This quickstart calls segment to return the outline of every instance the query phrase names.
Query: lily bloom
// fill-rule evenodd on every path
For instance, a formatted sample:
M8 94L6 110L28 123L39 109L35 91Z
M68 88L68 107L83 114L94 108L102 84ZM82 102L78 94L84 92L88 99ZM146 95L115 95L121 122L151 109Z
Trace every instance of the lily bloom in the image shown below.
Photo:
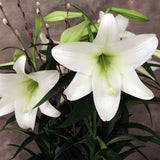
M30 128L34 129L37 111L38 107L34 109L33 108L48 91L56 84L59 79L59 74L57 71L53 70L45 71L41 71L35 72L28 74L25 73L25 66L26 58L25 56L21 56L16 62L13 67L16 72L16 75L15 73L5 74L0 74L0 98L1 96L0 103L0 116L2 116L12 112L15 111L15 114L16 120L18 124L21 128L26 129ZM47 101L45 103L39 106L40 111L44 114L51 117L58 117L61 113L56 109Z
M112 119L116 113L120 102L121 92L122 91L126 93L139 98L148 100L153 98L153 94L151 90L146 87L141 81L136 73L135 69L140 66L148 60L152 55L156 49L158 44L158 40L154 34L147 34L135 35L131 37L120 40L119 31L117 26L117 22L112 14L105 14L102 19L99 28L97 35L93 42L94 43L86 42L77 42L62 44L57 46L52 49L52 54L55 59L62 65L76 72L77 72L74 78L70 84L64 92L69 100L76 100L81 98L93 92L93 95L95 106L100 117L104 121L108 121Z

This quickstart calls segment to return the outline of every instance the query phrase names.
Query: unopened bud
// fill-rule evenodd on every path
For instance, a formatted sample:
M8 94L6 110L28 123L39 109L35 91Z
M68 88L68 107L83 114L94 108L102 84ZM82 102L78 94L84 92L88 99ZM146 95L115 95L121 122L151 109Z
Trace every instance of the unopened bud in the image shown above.
M8 23L7 19L5 18L3 18L3 21L4 25L7 25Z
M37 8L40 8L40 2L38 0L36 3Z
M40 13L40 9L38 7L36 10L37 15L41 14Z
M67 9L69 10L71 5L69 4L71 3L67 3Z
M3 5L1 1L0 3L0 7L3 7Z
M68 15L67 14L64 16L65 20L69 19L68 18Z
M15 30L16 35L19 37L20 37L20 34L18 30Z
M49 24L47 22L46 26L47 30L49 28Z

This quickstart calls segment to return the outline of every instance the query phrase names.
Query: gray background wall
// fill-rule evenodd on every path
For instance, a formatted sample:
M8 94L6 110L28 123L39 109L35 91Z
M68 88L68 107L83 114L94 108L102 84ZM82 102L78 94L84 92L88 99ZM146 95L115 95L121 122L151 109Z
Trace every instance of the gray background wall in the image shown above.
M109 7L118 7L130 9L138 11L149 17L152 20L149 22L135 22L131 21L129 25L128 30L133 32L137 34L144 33L155 33L160 39L160 1L158 0L78 0L73 0L69 1L77 5L87 13L90 17L94 18L92 11L96 14L98 19L98 13L100 10L105 11ZM16 0L1 0L4 6L6 13L15 29L18 29L25 46L29 46L29 38L24 29L23 21L18 8ZM20 144L24 137L9 131L0 132L0 160L8 160L12 156L15 151L13 147L8 146L7 144L14 143ZM13 35L9 30L8 27L3 25L2 20L3 16L0 12L0 49L9 46L18 46L18 42ZM34 32L34 21L36 14L35 10L36 6L35 4L36 0L22 0L22 6L26 14L26 18L29 25L31 31ZM134 106L130 108L130 113L134 115L131 117L131 121L139 122L150 127L149 115L148 114L143 106ZM64 10L64 6L61 5L64 4L64 0L39 0L41 4L41 7L43 15L46 15L51 12L57 10ZM160 105L151 105L150 107L152 112L153 122L153 128L160 136L160 129L159 125L160 119L159 115L160 111ZM148 147L143 150L149 158L151 160L159 160L160 147L147 142ZM58 22L50 24L51 28L50 33L53 39L58 40L60 33L64 30L65 26L64 22ZM14 50L12 49L0 52L0 63L8 62L12 60ZM0 117L0 129L6 121L12 114L6 116ZM134 154L126 160L141 160L143 159L140 155ZM24 153L20 153L15 160L26 160L28 156ZM29 147L36 151L35 144L31 144ZM132 130L131 133L137 133L146 134L136 130ZM13 123L10 127L18 127L16 123ZM159 79L159 72L156 72ZM71 26L75 23L71 21ZM75 22L80 22L80 19ZM157 92L154 94L159 95Z

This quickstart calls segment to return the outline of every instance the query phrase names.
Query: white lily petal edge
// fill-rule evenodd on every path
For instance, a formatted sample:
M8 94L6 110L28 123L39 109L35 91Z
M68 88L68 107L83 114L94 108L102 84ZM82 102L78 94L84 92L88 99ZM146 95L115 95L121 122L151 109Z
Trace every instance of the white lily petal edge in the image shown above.
M0 103L0 116L10 113L15 110L15 114L16 120L18 124L21 128L26 129L30 128L34 129L37 111L38 108L33 109L33 108L50 89L54 87L54 85L58 82L59 78L59 74L58 71L53 70L45 71L40 71L28 74L25 73L25 66L26 58L25 56L21 56L15 63L13 68L15 69L16 73L8 74L0 74L0 94L1 98ZM42 113L48 116L53 117L58 117L60 116L60 112L55 108L54 108L48 101L43 104L39 106L40 109Z
M138 67L143 63L147 61L152 55L156 49L158 45L158 40L154 34L138 35L134 35L130 38L128 43L127 38L120 40L118 29L118 24L117 26L116 20L112 14L105 14L102 19L100 25L99 30L95 39L93 43L85 42L76 42L63 44L57 46L52 49L52 55L58 62L71 70L75 71L83 75L80 81L76 76L72 81L69 86L64 92L69 100L70 99L72 90L76 97L79 98L86 95L86 91L82 89L75 90L76 85L82 85L86 86L86 79L90 79L91 89L93 93L95 106L100 117L103 121L108 121L112 119L117 112L120 101L120 94L122 89L127 93L139 98L149 99L153 98L153 93L146 87L144 85L136 74L131 76L138 82L138 86L136 86L136 83L130 82L129 77L126 77L126 73L132 74L135 70L135 66ZM129 59L131 63L127 63L125 60L127 54L127 59ZM135 86L138 88L133 93L128 90L134 90ZM142 54L144 56L139 56L138 54ZM135 63L138 58L138 64ZM135 50L137 53L132 54ZM137 43L138 40L141 43ZM145 51L149 50L149 52ZM142 94L142 96L138 94Z

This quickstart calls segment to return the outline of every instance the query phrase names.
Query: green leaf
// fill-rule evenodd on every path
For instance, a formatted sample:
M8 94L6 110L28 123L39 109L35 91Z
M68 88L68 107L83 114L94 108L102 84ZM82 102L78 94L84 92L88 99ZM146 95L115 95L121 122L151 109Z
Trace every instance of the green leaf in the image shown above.
M38 36L39 36L40 31L42 27L43 22L42 21L41 17L39 16L37 16L35 22L35 33L34 44L36 44Z
M19 134L24 135L28 137L29 135L27 133L14 128L4 128L0 130L1 131L3 131L8 130Z
M6 47L0 50L1 51L3 51L9 49L17 49L22 50L20 48L12 46L8 46L10 47Z
M67 150L74 145L80 142L82 140L80 138L76 137L72 137L70 138L61 146L56 154L55 158L54 159L54 160L58 160L57 159L61 154L62 153Z
M65 120L63 124L58 127L60 128L64 128L73 124L79 121L84 119L84 118L88 116L93 112L94 108L94 103L92 98L90 94L89 96L87 96L81 99L76 103L72 112L68 117L67 120Z
M41 17L39 16L37 16L35 22L35 31L34 44L36 44L40 31L42 27L43 22L42 21ZM35 53L35 48L33 48L33 64L36 70L37 70L36 58Z
M101 148L102 149L107 149L107 147L100 137L98 135L96 138L98 141Z
M16 120L15 115L14 115L10 117L5 124L2 129L3 129L9 124L15 121Z
M148 112L148 113L150 117L151 125L152 127L152 117L151 112L149 106L149 104L145 101L143 101L145 107Z
M107 12L112 11L122 15L123 16L129 19L136 21L149 21L149 18L138 12L133 10L124 9L120 8L110 7L112 8L108 8L105 13L109 13Z
M72 4L70 5L72 6L76 9L81 12L85 20L91 21L90 22L94 27L97 32L98 30L96 26L93 22L87 15L86 13L81 10L81 9L76 6Z
M61 78L58 82L45 96L37 103L33 109L39 106L48 100L63 89L64 86L66 86L70 83L73 78L75 74L76 73L71 72L67 74Z
M14 62L16 62L18 58L22 56L23 55L25 55L25 52L19 49L17 49L16 51L15 49L14 56Z
M85 29L90 22L87 20L86 20L82 22L81 23L70 28L69 28L63 32L60 39L60 43L75 42L79 41L81 38Z
M44 21L47 22L53 22L65 20L65 15L66 17L67 13L66 11L55 11L51 13L44 17ZM81 17L84 15L80 12L68 12L68 19L77 18L77 17Z
M121 159L117 153L112 150L108 149L105 149L101 150L101 151L97 153L97 155L101 155L105 158L107 159L105 160L121 160Z
M143 130L151 134L157 138L160 139L160 138L153 130L146 126L138 123L126 123L121 125L124 126L128 128L132 128L139 129Z
M115 137L108 142L107 142L106 146L107 144L107 146L113 144L113 143L117 143L123 141L142 141L146 142L147 141L151 141L152 137L150 136L141 136L127 135L121 135L116 137Z
M0 68L1 67L13 66L14 64L13 60L12 62L9 62L0 64Z
M129 149L128 150L121 153L120 154L121 159L125 159L126 158L133 153L136 152L137 149L140 148L145 147L143 146L136 146L138 147L133 147Z
M155 79L156 79L155 75L150 66L147 62L142 65L145 70Z
M35 156L36 154L30 150L26 148L21 149L26 153L30 155L31 156ZM21 146L14 144L7 144L14 147L19 148Z
M94 36L92 32L91 27L89 24L87 27L89 39L89 42L93 42L94 38Z
M29 137L24 140L15 153L11 159L14 159L17 155L17 154L23 150L24 150L25 146L29 144L34 140L38 138L43 137L44 133L37 135L33 133L29 132L28 135ZM29 136L29 134L30 134L30 135Z
M13 65L6 65L8 64L12 64L14 62L8 62L10 63L0 64L0 70L13 70Z

